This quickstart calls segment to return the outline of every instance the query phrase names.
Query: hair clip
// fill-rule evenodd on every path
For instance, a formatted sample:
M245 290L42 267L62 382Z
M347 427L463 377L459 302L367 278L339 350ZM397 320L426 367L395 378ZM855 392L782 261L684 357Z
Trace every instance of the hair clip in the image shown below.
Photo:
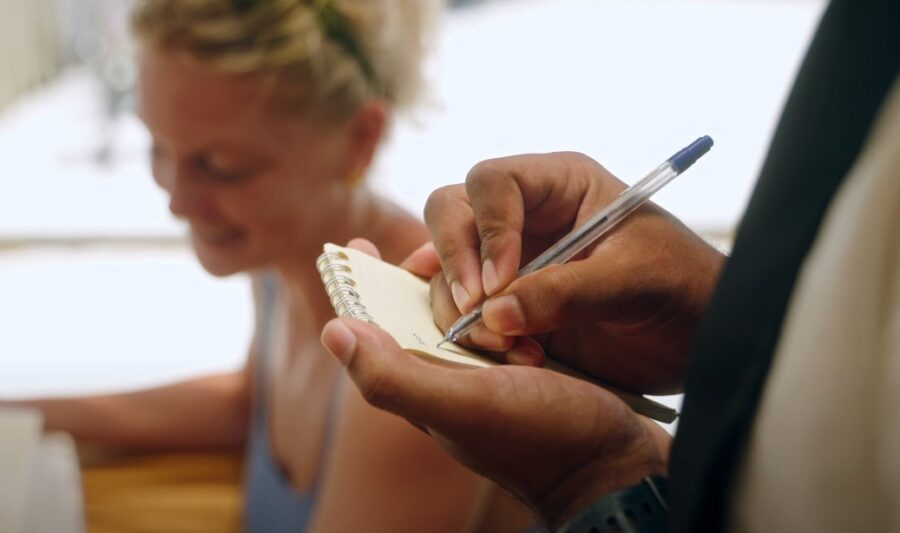
M346 21L339 11L335 8L333 0L310 0L315 9L318 19L326 35L338 43L349 54L356 60L372 88L380 93L381 87L374 68L362 48L353 36ZM242 12L254 7L262 0L231 0L233 8Z
M362 48L353 36L345 19L335 7L333 0L313 0L321 24L327 35L343 47L347 53L354 57L368 80L374 89L381 90L374 68Z
M232 4L235 9L239 11L245 11L250 8L256 5L259 0L232 0Z

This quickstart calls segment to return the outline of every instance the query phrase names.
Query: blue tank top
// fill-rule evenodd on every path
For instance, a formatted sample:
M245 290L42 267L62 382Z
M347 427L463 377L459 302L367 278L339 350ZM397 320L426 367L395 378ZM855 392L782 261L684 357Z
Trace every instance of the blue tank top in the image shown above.
M268 429L268 396L267 392L272 331L278 292L278 283L273 275L263 277L263 289L258 337L257 365L255 371L254 396L246 461L244 525L248 533L300 533L305 532L316 501L318 481L314 482L310 491L298 491L285 475L273 454ZM329 413L325 435L326 442L322 453L327 453L333 416Z

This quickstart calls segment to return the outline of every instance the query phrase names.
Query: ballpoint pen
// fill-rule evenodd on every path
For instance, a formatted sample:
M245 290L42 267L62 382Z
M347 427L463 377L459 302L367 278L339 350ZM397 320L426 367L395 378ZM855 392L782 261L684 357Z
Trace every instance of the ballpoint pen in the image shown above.
M517 279L547 266L565 263L610 230L627 216L639 207L666 184L689 168L713 146L713 140L708 136L703 136L675 154L657 167L644 178L625 190L608 205L582 225L569 233L525 266L521 268L517 274ZM438 347L445 343L454 343L470 331L481 320L482 308L480 303L475 309L457 320L446 332Z

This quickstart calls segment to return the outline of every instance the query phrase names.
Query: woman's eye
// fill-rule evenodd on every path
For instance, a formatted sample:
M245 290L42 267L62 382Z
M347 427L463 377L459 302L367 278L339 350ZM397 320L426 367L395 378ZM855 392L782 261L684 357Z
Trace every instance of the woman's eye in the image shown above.
M216 181L227 183L231 183L238 182L246 178L249 173L242 169L218 166L212 163L207 159L203 158L198 161L199 170L204 174Z

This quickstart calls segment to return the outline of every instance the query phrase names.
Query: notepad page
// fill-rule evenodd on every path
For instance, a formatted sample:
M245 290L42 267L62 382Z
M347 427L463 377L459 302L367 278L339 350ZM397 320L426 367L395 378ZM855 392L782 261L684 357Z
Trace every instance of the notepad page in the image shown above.
M359 295L360 302L375 322L392 336L403 349L460 365L479 367L492 366L496 363L458 345L446 343L440 348L436 347L443 339L443 334L434 323L430 301L429 284L405 270L374 258L360 251L329 244L324 247L326 252L344 254L348 258L347 263L352 271L350 276L357 284L353 288Z

